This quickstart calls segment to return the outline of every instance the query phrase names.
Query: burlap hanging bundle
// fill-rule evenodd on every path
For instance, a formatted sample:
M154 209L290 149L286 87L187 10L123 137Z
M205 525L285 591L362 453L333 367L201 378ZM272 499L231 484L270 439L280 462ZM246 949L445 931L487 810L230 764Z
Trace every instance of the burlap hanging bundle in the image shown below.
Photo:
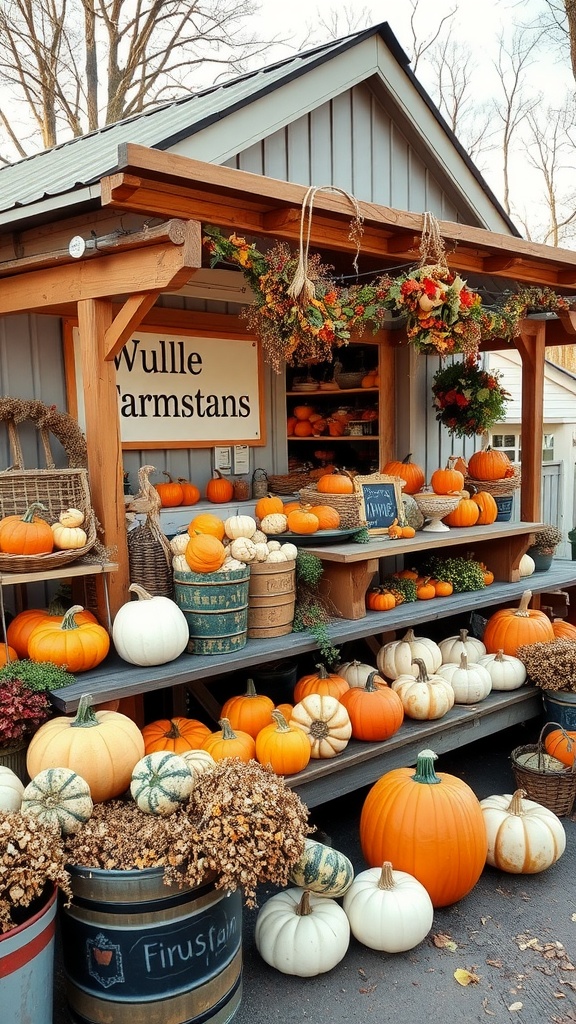
M160 518L161 499L155 487L150 483L149 475L156 470L152 465L141 466L138 473L139 493L126 503L127 519L133 523L136 513L145 514L145 520L129 530L127 540L129 560L130 582L138 584L153 596L174 597L174 585L172 565L172 554L169 542L162 530Z

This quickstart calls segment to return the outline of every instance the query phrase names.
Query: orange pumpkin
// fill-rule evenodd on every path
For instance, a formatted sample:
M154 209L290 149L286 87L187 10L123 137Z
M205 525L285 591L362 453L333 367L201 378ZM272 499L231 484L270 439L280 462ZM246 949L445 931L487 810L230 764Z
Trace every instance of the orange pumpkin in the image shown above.
M339 494L352 494L354 490L353 480L350 474L336 471L335 473L327 474L321 477L316 484L318 493Z
M204 740L211 732L210 728L198 720L185 717L177 716L170 719L160 719L147 724L141 729L145 744L145 754L164 750L178 754L193 749L200 749Z
M298 420L304 421L309 419L310 417L315 411L314 407L310 405L299 405L294 408L293 412L293 416Z
M17 653L14 648L5 643L0 644L0 666L4 666L9 663L19 660Z
M309 535L317 532L319 528L319 518L306 508L293 510L287 517L287 527L290 532L303 535Z
M209 502L222 504L231 501L234 493L234 487L231 481L223 476L219 470L216 470L216 476L209 481L206 487L206 497Z
M396 601L394 595L389 591L381 587L377 587L369 590L366 596L366 606L369 610L382 611L390 610L396 606Z
M403 493L408 494L414 494L421 490L425 482L425 475L423 469L418 465L411 461L411 452L401 461L393 460L386 463L382 471L385 475L397 476L405 481L405 485L403 489Z
M551 624L556 639L563 639L576 640L576 626L562 619L554 619Z
M256 750L254 738L246 732L233 730L228 719L223 718L219 720L220 730L211 733L204 741L201 748L211 754L215 761L219 761L229 757L236 757L246 763L255 757Z
M416 590L417 600L429 600L434 598L437 596L435 584L431 580L430 578L425 578L417 584Z
M319 524L319 529L324 530L334 530L339 528L341 519L338 510L328 505L316 505L310 507L309 511L318 518Z
M304 506L298 501L291 501L283 505L282 512L287 517L289 513L295 510L300 509Z
M361 383L361 387L365 389L368 388L372 388L375 386L375 382L377 375L378 370L374 370L368 372L362 379Z
M369 675L364 687L351 687L338 698L348 712L352 726L352 735L355 739L367 741L384 741L398 731L404 719L404 710L402 702L397 693L388 686L383 678L375 671Z
M462 498L454 510L444 517L442 521L447 525L451 527L470 527L476 524L480 515L480 508L472 499L466 498Z
M464 486L464 478L462 473L447 466L445 469L439 468L432 473L431 480L431 485L434 492L438 494L449 494L461 491Z
M435 592L437 597L450 596L453 594L453 585L451 582L440 580L431 580L430 582L434 584Z
M544 740L545 749L548 754L556 758L566 765L571 767L576 762L576 731L572 731L559 728L552 731L547 734Z
M200 513L192 519L188 526L187 531L190 536L198 534L204 534L213 536L222 541L225 534L224 520L211 513Z
M107 655L110 647L110 638L107 630L96 622L79 622L75 616L83 610L81 606L73 605L65 614L61 622L45 621L37 625L31 632L28 643L28 657L35 662L50 661L72 673L84 671L94 668L102 662Z
M233 730L248 732L255 740L262 727L270 725L271 720L271 714L274 709L274 701L266 695L257 693L253 680L249 678L247 682L245 694L230 697L223 705L221 711L221 717L228 719Z
M311 745L304 730L289 724L286 718L278 708L271 712L274 721L260 730L256 738L256 759L263 765L270 764L274 772L279 775L293 775L303 770L308 764L311 758Z
M154 485L156 490L160 496L162 507L166 508L171 507L178 507L184 503L184 492L181 484L173 479L169 472L163 471L163 475L167 477L167 482L159 483Z
M222 565L226 557L226 549L222 543L217 537L207 534L196 534L191 536L184 553L185 559L192 572L201 573L207 573L216 572Z
M328 427L327 420L323 418L316 419L312 423L313 431L312 429L313 436L318 437L326 433Z
M35 514L37 510L44 510L44 506L38 501L29 506L23 515L10 515L0 520L0 551L11 554L24 555L36 555L52 553L54 545L54 537L49 524L39 516Z
M285 513L285 509L284 504L281 498L271 495L267 495L258 499L255 506L255 517L261 520L268 514L281 513Z
M190 506L196 504L200 499L201 493L198 487L184 478L179 477L178 482L182 488L183 496L183 505Z
M474 453L470 458L468 462L468 473L473 479L490 481L502 479L509 475L512 469L512 465L509 458L505 452L489 447Z
M314 428L312 424L309 420L298 420L294 428L294 436L301 437L309 437L314 435Z
M486 491L478 491L471 496L471 500L477 504L480 510L480 514L477 521L477 525L489 525L495 522L498 514L498 507L493 495Z
M349 685L346 679L336 673L329 673L323 664L319 663L316 666L317 672L302 676L297 682L294 689L294 702L298 703L311 694L317 694L321 696L332 696L339 700L341 695L349 689Z
M296 416L292 416L287 419L287 436L293 436L295 427L297 422L298 422Z
M6 634L8 643L16 651L18 658L28 658L28 641L33 630L36 626L45 621L52 621L61 623L63 619L63 614L53 614L43 609L28 609L17 614L8 626ZM78 623L87 622L98 622L93 613L85 609L74 617Z
M293 710L293 704L287 703L282 703L277 705L275 710L279 711L283 716L287 722L290 720L291 714Z
M500 649L506 654L515 656L519 647L523 645L552 642L556 639L550 620L544 613L536 609L530 609L529 604L532 597L532 592L528 590L523 593L520 604L517 608L507 608L496 611L488 619L482 639L488 653L497 653Z
M346 427L345 423L340 419L334 417L330 417L326 420L329 435L335 437L340 437L344 435Z

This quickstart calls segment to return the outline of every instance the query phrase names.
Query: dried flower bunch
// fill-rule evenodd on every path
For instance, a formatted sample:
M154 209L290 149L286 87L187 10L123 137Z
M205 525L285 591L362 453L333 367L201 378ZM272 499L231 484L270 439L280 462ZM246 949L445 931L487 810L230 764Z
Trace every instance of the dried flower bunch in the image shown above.
M69 900L72 896L69 874L66 870L64 852L59 829L55 826L44 824L34 817L15 812L0 812L0 932L7 932L26 919L29 915L30 904L44 894L47 883L56 884Z
M92 816L75 835L67 837L65 844L68 863L82 866L124 870L163 866L166 884L197 886L208 872L216 872L216 886L233 891L241 887L247 906L256 906L256 885L266 881L281 886L288 885L290 869L303 852L305 836L313 830L307 824L307 809L300 799L270 768L251 761L246 764L237 758L227 758L198 778L188 804L166 818L143 814L134 803L117 800L95 806Z
M422 267L392 281L388 290L387 307L407 315L406 335L420 352L444 355L462 352L473 356L477 353L482 334L482 304L479 294L470 290L462 278L443 265ZM486 329L489 322L484 314Z
M461 437L484 433L504 418L510 394L500 384L501 374L484 370L473 357L436 370L432 381L433 407L436 411L436 419L446 427L451 435Z
M557 546L562 541L562 533L556 526L547 524L540 530L535 533L535 541L532 547L541 555L553 554Z
M518 648L517 656L525 665L529 679L535 685L545 690L576 692L576 643L566 639L558 639L548 643L537 643L529 645L524 645Z
M24 659L9 663L0 670L0 747L12 746L31 736L36 729L52 714L53 708L45 692L74 682L74 676L52 663L46 662L34 662Z

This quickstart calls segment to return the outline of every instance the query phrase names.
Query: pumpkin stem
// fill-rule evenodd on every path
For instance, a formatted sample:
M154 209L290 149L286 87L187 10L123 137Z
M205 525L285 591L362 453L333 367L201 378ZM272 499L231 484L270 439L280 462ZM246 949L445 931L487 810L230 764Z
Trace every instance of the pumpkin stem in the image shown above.
M434 762L438 757L431 749L427 749L418 753L416 771L412 778L413 781L426 784L440 784L441 780L436 774L434 768Z
M380 676L378 671L372 671L368 677L365 684L365 690L368 692L376 692L379 688L375 682L375 678Z
M460 668L464 670L468 670L468 661L467 654L464 652L461 653L460 664Z
M46 506L39 502L34 502L27 508L22 518L22 522L28 523L32 523L34 520L34 515L37 510L42 511L47 511Z
M152 596L145 588L138 584L132 583L128 588L130 592L136 593L139 600L151 600Z
M254 682L252 678L248 678L246 685L246 691L244 696L249 697L257 697L258 695L257 691L256 691Z
M99 725L99 724L92 706L94 697L90 694L83 694L80 698L75 718L70 724L72 728L88 728Z
M174 739L178 738L182 735L175 720L171 718L170 723L170 728L164 733L164 737L168 739Z
M279 710L275 709L270 712L272 717L276 722L278 727L277 730L279 732L290 732L292 731L284 715Z
M402 459L403 464L409 464L412 456L412 453L408 453L404 458L403 461Z
M65 612L61 626L61 630L71 630L79 628L79 623L76 622L75 617L76 614L83 611L83 606L78 605L74 605Z
M378 883L378 888L382 890L392 890L396 887L393 875L393 867L391 861L385 861L382 866L381 873Z
M416 658L412 661L418 665L419 672L418 673L417 681L425 683L429 681L429 677L427 671L426 665L423 659Z
M530 590L526 590L522 595L519 606L514 614L519 617L529 617L530 613L529 610L529 604L532 597L532 593Z
M527 791L521 788L515 791L513 795L510 803L507 809L508 813L520 816L524 814L524 809L522 803L522 799L527 797Z
M459 638L462 643L466 643L466 642L468 635L468 630L464 628L462 628L459 632Z
M306 889L303 893L299 905L296 907L295 912L297 916L307 916L312 913L312 909L310 905L310 891Z
M328 673L324 664L320 663L315 665L317 670L317 674L320 679L328 678L329 673Z
M409 628L406 633L402 639L403 642L406 642L411 643L415 638L415 634L413 628Z
M230 740L237 739L236 733L232 729L230 722L228 718L221 718L218 723L221 729L223 734L222 738L226 740Z
M501 663L505 660L504 657L504 650L500 648L495 656L494 660Z

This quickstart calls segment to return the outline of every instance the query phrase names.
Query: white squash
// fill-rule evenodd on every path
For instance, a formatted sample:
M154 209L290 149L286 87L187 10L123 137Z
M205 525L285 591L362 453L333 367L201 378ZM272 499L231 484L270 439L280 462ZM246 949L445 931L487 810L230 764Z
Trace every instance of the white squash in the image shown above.
M353 660L348 662L343 663L336 668L335 672L348 682L350 687L365 687L368 678L376 671L375 667L361 662L357 660Z
M200 749L191 749L183 752L179 755L186 763L192 775L193 782L201 775L213 769L216 765L216 761L208 751Z
M256 922L254 935L256 947L266 963L285 974L300 977L313 977L331 970L342 960L348 950L350 938L350 925L346 913L334 899L317 896L309 891L291 887L274 895L260 909Z
M352 933L359 942L372 949L389 953L403 952L413 948L422 942L432 927L434 912L432 901L425 887L414 877L406 872L394 870L391 863L386 861L381 868L370 868L358 874L343 897L343 908L349 920Z
M93 806L90 787L86 780L68 767L46 768L37 774L25 788L22 799L21 812L37 818L42 822L57 826L63 835L73 834L92 816Z
M266 534L262 531L257 528L254 534L250 538L254 544L263 543L267 543L267 538Z
M481 701L486 698L492 689L492 682L489 672L482 666L476 663L468 664L467 655L462 652L459 663L448 663L440 666L438 673L448 681L454 690L456 704L473 704Z
M247 564L255 560L256 554L255 544L249 538L241 536L231 541L229 548L231 556L241 562Z
M64 525L59 521L52 524L51 528L53 536L54 546L60 550L72 550L80 548L86 545L87 541L87 533L79 526L70 527Z
M525 683L527 676L526 668L523 662L514 656L506 654L501 648L496 654L487 654L480 658L478 664L485 668L490 674L493 691L505 691L517 689Z
M254 544L255 554L255 562L262 562L266 561L270 552L269 551L268 546L266 542L259 542Z
M512 795L492 795L481 800L480 804L486 827L488 843L487 863L501 870L516 874L532 874L545 870L557 861L564 852L566 845L566 834L560 819L550 810L537 802L525 799L526 793L520 788Z
M227 572L236 571L240 569L245 569L246 563L240 561L232 557L226 557L225 561L215 572Z
M423 659L415 659L419 672L416 680L411 674L401 675L391 683L391 688L400 696L406 717L422 721L440 719L454 706L455 700L454 690L450 683L442 676L438 674L428 674Z
M20 808L25 787L21 780L12 769L1 764L0 769L0 811L18 811Z
M167 751L155 751L143 757L135 766L132 773L130 788L131 795L141 811L162 816L170 815L189 797L193 787L193 778L191 768L181 756Z
M112 637L117 652L122 659L132 664L143 666L161 665L174 660L185 650L190 638L188 622L184 614L175 602L164 596L152 596L142 587L137 584L131 584L128 590L137 594L138 600L128 602L119 608L113 623Z
M320 759L334 757L344 749L349 741L352 733L352 727L348 711L335 697L311 693L305 697L292 708L289 725L305 730L311 745L311 757Z
M462 653L466 653L469 664L478 662L481 657L486 654L486 648L482 641L468 635L468 630L463 628L459 632L459 636L451 636L439 642L439 646L442 657L442 663L448 663L459 662Z
M171 538L169 542L171 550L174 555L182 555L185 553L190 537L188 533L184 532L185 533L178 534Z
M287 528L287 516L282 513L270 513L263 518L260 523L260 528L267 536L280 534L285 532Z
M519 571L520 577L527 577L531 575L535 572L535 560L526 552L521 558L519 564Z
M280 550L273 550L269 552L265 562L279 562L287 562L288 560L285 554Z
M227 518L224 522L225 535L232 540L243 537L251 539L256 530L256 523L255 519L248 515L235 515Z
M271 540L267 540L267 546L269 552L276 551L280 551L283 545L279 541Z
M429 674L435 673L442 663L442 657L439 646L429 638L415 636L414 630L410 628L402 638L388 643L381 647L377 656L377 665L379 670L387 679L394 680L400 675L410 674L417 678L419 671L418 665L414 662L416 658L422 659Z
M287 560L295 560L298 555L298 550L297 546L291 543L287 542L282 544L280 549L285 556L286 556Z
M172 557L172 568L174 572L181 572L188 573L191 571L187 561L184 554L177 554Z
M59 518L58 516L59 521L63 526L71 528L82 526L85 519L84 513L80 510L75 508L68 508L60 513Z

